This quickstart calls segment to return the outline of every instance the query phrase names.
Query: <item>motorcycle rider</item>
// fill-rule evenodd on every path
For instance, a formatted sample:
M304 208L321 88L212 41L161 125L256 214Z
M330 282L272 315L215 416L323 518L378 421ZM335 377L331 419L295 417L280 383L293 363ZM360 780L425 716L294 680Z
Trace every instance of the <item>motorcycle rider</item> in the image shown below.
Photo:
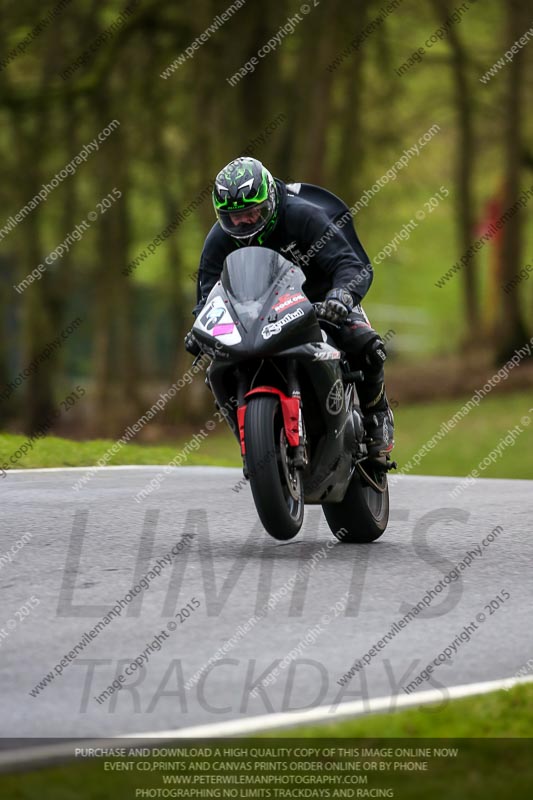
M373 330L360 304L371 284L374 275L369 260L353 229L345 234L342 229L349 217L349 225L353 224L347 206L341 225L335 224L323 208L299 196L300 184L286 184L273 176L257 159L242 156L232 161L217 174L213 190L213 200L217 221L207 236L201 256L197 282L197 302L192 314L198 316L211 290L220 277L224 261L230 253L243 246L264 246L278 252L301 268L306 276L304 291L311 302L322 302L320 316L340 327L331 333L337 344L346 354L352 370L362 370L364 378L357 389L363 415L368 452L371 458L380 459L388 457L394 446L394 420L387 398L384 382L385 345L377 332ZM185 348L195 356L201 349L190 331L185 338ZM318 187L308 187L322 192Z

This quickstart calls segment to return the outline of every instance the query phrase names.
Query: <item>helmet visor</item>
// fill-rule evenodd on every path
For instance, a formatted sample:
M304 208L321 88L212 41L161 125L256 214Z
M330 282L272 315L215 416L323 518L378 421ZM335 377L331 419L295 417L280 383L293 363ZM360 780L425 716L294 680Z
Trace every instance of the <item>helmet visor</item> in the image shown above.
M260 203L244 209L233 211L225 209L217 212L219 222L224 231L233 237L238 238L248 238L260 232L268 223L273 215L274 209L272 200L268 199Z

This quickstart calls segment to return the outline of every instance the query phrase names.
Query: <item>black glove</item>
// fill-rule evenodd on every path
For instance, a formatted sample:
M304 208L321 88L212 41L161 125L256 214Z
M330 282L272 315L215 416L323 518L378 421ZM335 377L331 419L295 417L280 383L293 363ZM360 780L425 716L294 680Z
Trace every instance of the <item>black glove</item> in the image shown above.
M191 329L186 335L184 339L184 344L186 351L190 353L194 356L198 356L202 350L199 344L194 335Z
M320 316L329 321L336 324L340 324L344 322L353 308L353 299L351 293L345 289L333 289L328 292L322 307Z

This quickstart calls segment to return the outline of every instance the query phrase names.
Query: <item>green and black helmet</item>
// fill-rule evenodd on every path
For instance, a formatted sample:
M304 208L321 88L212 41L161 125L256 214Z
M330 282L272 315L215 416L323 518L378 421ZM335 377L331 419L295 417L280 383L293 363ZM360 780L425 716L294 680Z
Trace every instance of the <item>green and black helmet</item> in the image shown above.
M274 178L259 160L248 157L241 157L230 162L216 177L213 192L213 203L218 220L223 230L232 237L239 240L248 239L250 244L254 237L264 231L263 236L258 239L259 243L275 224L278 210L278 194Z

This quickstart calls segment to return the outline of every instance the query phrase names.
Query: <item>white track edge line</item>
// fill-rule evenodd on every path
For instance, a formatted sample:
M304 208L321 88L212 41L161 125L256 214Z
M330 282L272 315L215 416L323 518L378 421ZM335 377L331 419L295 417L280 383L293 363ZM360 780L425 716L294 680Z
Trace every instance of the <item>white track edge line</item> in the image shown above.
M430 690L409 695L383 697L342 703L333 709L329 706L321 706L311 709L262 715L242 720L232 720L219 723L210 723L173 730L123 734L111 738L76 740L48 745L41 745L4 752L0 751L0 771L6 771L10 768L20 769L26 766L46 766L58 761L62 762L74 760L74 748L101 747L116 748L121 740L135 740L149 744L154 739L167 742L183 739L197 739L236 736L321 722L329 722L339 719L426 705L445 700L450 700L485 694L503 689L509 689L517 685L533 682L532 676L518 678L514 677L443 688L443 690Z
M83 471L101 472L108 470L148 470L166 468L168 464L148 464L144 465L126 465L92 466L36 468L20 469L9 469L6 474L26 474ZM439 482L464 480L464 476L416 475L409 475L399 474L390 476L395 478L394 482L406 480L425 481L434 481ZM170 469L180 471L189 469L196 470L200 469L213 470L228 470L242 472L242 467L230 467L215 465L199 465L175 466ZM490 482L516 482L531 483L531 479L503 478L481 478L475 479L477 485ZM0 486L4 485L0 481Z
M146 470L166 468L169 464L147 464L145 465L120 465L98 466L80 466L76 467L44 468L12 469L7 470L7 474L25 474L80 471L95 471L99 472L109 470ZM171 468L175 470L194 469L212 469L221 470L223 469L234 470L242 472L242 468L236 467L226 467L214 465L189 465L185 467L179 466L175 466Z
M392 712L406 708L483 694L503 689L509 689L516 685L533 681L533 677L528 676L524 678L509 678L429 690L408 695L395 695L344 702L334 707L330 705L317 707L300 711L289 711L263 715L240 720L234 720L218 723L211 723L175 730L170 730L144 734L134 734L126 738L160 737L170 740L176 738L203 738L221 736L232 736L249 733L297 726L320 722L329 722L342 718L389 711Z

